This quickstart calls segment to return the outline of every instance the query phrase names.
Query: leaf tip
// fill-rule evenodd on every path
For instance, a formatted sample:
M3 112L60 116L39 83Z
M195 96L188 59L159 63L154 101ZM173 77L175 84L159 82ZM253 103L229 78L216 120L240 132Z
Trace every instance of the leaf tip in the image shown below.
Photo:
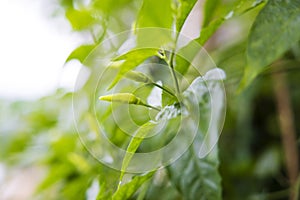
M258 73L258 71L257 73L255 69L254 71L251 67L247 66L246 66L244 74L237 89L236 93L239 94L243 92L246 88L248 88L252 81L257 77Z

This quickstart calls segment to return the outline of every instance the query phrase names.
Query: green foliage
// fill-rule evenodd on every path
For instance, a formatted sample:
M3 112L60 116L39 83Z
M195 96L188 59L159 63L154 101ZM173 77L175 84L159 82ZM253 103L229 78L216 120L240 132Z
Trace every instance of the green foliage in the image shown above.
M258 74L264 70L264 68L273 62L300 40L300 29L299 25L300 21L300 1L289 1L282 0L278 1L269 1L266 5L261 11L257 17L254 23L250 32L247 50L247 66L244 77L241 87L247 86Z
M167 28L171 28L173 20L173 15L171 7L171 0L159 1L161 0L144 0L142 8L140 10L139 14L137 18L136 27L139 28L154 27Z
M114 12L118 11L118 10L123 8L125 5L130 3L130 0L95 0L92 2L93 8L94 6L96 10L99 10L105 14L112 14L112 12Z
M203 28L207 26L211 20L218 5L220 1L218 0L206 0L204 6L204 18L202 23Z
M90 11L86 10L80 10L70 9L66 11L66 16L70 22L74 30L83 30L89 28L96 22L95 18L91 15Z
M176 18L176 29L179 33L180 32L183 26L186 19L191 11L193 7L197 1L195 0L180 0L179 3L179 5L177 9Z
M79 60L82 64L84 61L91 52L95 47L95 45L83 45L79 47L74 50L73 51L68 57L66 60L66 62L67 62L73 59L75 59Z
M146 173L148 174L133 177L133 179L129 182L119 187L118 189L112 197L113 200L118 200L129 199L141 186L141 185L152 177L154 173L152 172Z
M198 199L200 200L205 199L210 200L215 200L222 199L221 196L222 189L221 188L221 178L218 172L218 161L216 152L212 152L207 158L199 159L195 150L193 145L181 158L168 167L168 171L172 182L180 192L185 199L190 200Z
M108 89L110 89L115 86L124 75L131 70L135 68L144 61L151 56L157 55L158 53L159 52L155 49L137 49L128 52L114 59L114 61L126 60L123 63L118 66L118 69L119 71L117 75L111 84Z
M138 148L141 144L143 140L150 132L154 130L154 129L157 125L152 122L147 122L137 130L130 142L127 148L126 153L123 160L122 165L120 179L121 182L122 180L124 175L131 159L134 154Z
M200 36L183 47L178 51L179 55L183 54L187 56L186 58L182 58L181 56L176 56L176 68L178 72L184 75L188 70L191 64L188 60L192 60L196 56L200 49L213 35L220 27L222 25L233 17L241 15L250 11L258 6L263 3L263 1L251 0L252 1L245 0L237 2L239 3L235 6L228 12L225 15L214 20L209 23L213 10L216 4L212 3L215 1L207 1L205 5L206 5L205 10L206 15L205 15L203 28L201 29Z
M289 186L285 177L284 163L279 128L276 122L275 103L273 96L273 84L270 74L281 72L284 68L295 69L299 64L300 2L283 0L274 1L252 0L233 0L229 1L209 0L203 2L203 21L200 35L181 46L181 32L187 18L197 1L193 0L145 0L141 1L119 0L94 0L90 1L70 0L59 0L65 11L65 15L74 31L89 34L94 40L92 44L81 45L71 52L65 62L76 59L83 65L87 66L90 73L87 81L72 94L59 89L55 94L34 102L0 102L0 119L2 123L0 133L0 159L4 164L14 166L36 166L45 168L46 174L36 190L37 198L48 199L149 200L164 199L169 200L184 199L188 200L209 199L253 199L263 197L276 199L280 195L287 199ZM296 91L291 96L292 103L299 111L299 79L297 73L289 74L289 86ZM244 89L241 96L236 96L236 90L245 67L245 74L241 84L240 90ZM287 66L266 67L279 59ZM204 45L208 47L208 58L201 57ZM226 105L228 106L224 128L221 139L219 133L223 126ZM255 82L251 81L263 71L262 78ZM142 157L146 163L137 162L137 156ZM226 104L224 86L229 99ZM154 157L147 157L146 153L153 153ZM234 40L238 35L242 35L241 40ZM295 124L296 131L300 130L299 124ZM299 112L295 112L295 119L299 118ZM125 31L125 37L117 37ZM121 148L120 156L116 150ZM216 66L210 59L216 60ZM244 88L251 83L252 87Z

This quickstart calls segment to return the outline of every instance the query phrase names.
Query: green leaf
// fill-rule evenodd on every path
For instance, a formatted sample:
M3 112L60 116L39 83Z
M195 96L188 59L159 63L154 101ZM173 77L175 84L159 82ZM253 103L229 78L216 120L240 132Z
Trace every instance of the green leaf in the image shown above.
M112 197L112 200L126 200L130 198L142 185L144 183L148 180L153 176L155 172L150 172L144 175L136 176L129 182L125 184L118 188L118 189L114 194Z
M215 20L201 30L200 35L197 39L195 39L200 45L204 45L207 41L218 29L224 22L232 18L233 17L239 16L257 7L265 1L262 0L242 0L229 12L224 16Z
M202 47L197 41L193 40L185 46L180 49L176 55L175 60L175 68L177 72L183 75L187 73L188 70L191 63L190 63L201 49L202 49Z
M90 181L88 176L79 176L72 180L68 180L68 182L63 185L60 193L62 194L62 198L60 199L85 199L86 195L86 190L88 189Z
M186 151L181 158L176 161L171 165L167 168L170 176L171 181L181 193L185 200L191 200L216 200L221 199L221 178L218 172L218 160L216 152L212 152L204 158L200 159L196 155L193 144L188 151Z
M73 7L73 0L60 0L59 3L64 7L68 8Z
M158 54L158 50L153 48L145 48L143 49L135 49L128 52L114 59L114 61L125 60L122 64L117 67L119 67L119 71L117 75L111 84L108 89L110 89L115 86L126 73L131 70L135 68L140 64L150 57Z
M95 47L95 45L83 45L76 48L76 49L72 51L72 52L68 57L66 60L66 62L67 62L73 59L75 59L79 60L82 64L87 57L92 51Z
M208 71L201 77L197 77L191 84L183 93L184 98L183 101L187 100L187 103L193 99L193 95L197 99L196 101L199 107L201 113L199 117L198 124L198 135L201 135L203 137L198 139L199 140L194 142L199 144L198 148L199 154L197 155L201 158L204 157L214 148L217 143L219 137L222 130L225 117L226 100L225 95L224 87L222 81L227 77L224 71L218 68L215 68Z
M194 6L197 1L198 0L180 0L179 3L178 10L177 8L176 25L176 29L179 33L182 28L186 19Z
M225 18L220 18L218 19L213 22L208 26L202 29L200 33L200 37L199 37L196 39L195 39L200 45L204 45L207 41L218 29L224 22L225 20Z
M176 71L183 75L187 72L189 68L191 63L190 62L197 54L201 49L201 45L202 47L207 41L217 30L223 23L225 20L225 18L219 18L213 22L208 26L201 29L200 36L194 40L190 42L185 46L181 48L177 54L175 59L176 63L175 67ZM185 57L184 59L182 56L179 55L184 55Z
M79 172L84 173L86 173L90 171L91 169L91 167L87 160L81 155L77 154L72 152L73 153L69 153L67 157L70 162L71 163L77 168Z
M124 8L124 6L128 5L130 2L130 0L93 0L92 3L93 7L97 9L97 10L101 10L103 13L108 14L113 13L111 12L118 11L120 9Z
M275 1L269 1L261 11L257 17L251 29L250 34L248 41L247 54L247 65L244 76L240 85L240 89L245 88L258 74L264 70L264 68L279 58L289 49L300 40L300 0L289 1L283 0L279 0Z
M204 17L202 26L205 27L208 25L212 18L217 7L220 2L220 0L206 0L204 6Z
M200 36L194 40L193 40L185 46L180 49L178 54L182 55L182 54L186 56L186 58L183 58L177 55L176 58L176 65L175 67L177 71L183 75L187 72L190 66L190 62L187 60L193 60L193 59L201 49L198 47L204 45L219 28L224 22L232 18L233 17L241 15L257 7L263 3L263 1L261 0L244 0L239 2L239 4L234 7L228 14L217 19L201 29ZM198 45L195 44L197 41Z
M47 175L43 180L38 186L36 190L38 193L44 190L49 188L60 181L63 180L71 174L72 174L74 169L71 167L70 167L69 163L61 163L57 164L52 164L50 169Z
M201 30L200 35L196 40L200 45L204 45L207 41L218 29L224 22L232 18L233 17L239 16L257 7L263 3L265 1L261 0L242 0L229 12L224 16L215 20L206 27L205 27Z
M113 61L129 60L142 59L146 58L153 55L158 55L158 49L152 48L146 48L142 49L143 48L139 49L134 49L123 54L113 59Z
M148 122L139 128L132 138L127 148L125 156L123 160L121 170L120 181L122 181L123 177L130 162L134 154L146 136L151 132L152 132L155 127L158 125L150 121Z
M260 7L258 6L263 5L269 0L241 0L237 5L233 11L234 11L234 16L238 16L248 12L249 11L250 11L255 8Z
M100 190L97 196L96 200L104 200L111 199L112 193L109 189L108 190L107 184L104 180L100 186Z
M178 101L176 97L165 90L162 90L162 106L165 107L165 106L173 104ZM169 91L171 91L171 89L169 89L166 85L162 86L167 89Z
M173 15L171 5L171 0L163 0L165 1L157 0L144 0L143 3L142 7L138 15L136 26L138 28L154 27L167 28L171 28L173 20Z
M92 16L90 11L86 10L78 10L70 8L66 12L66 16L69 21L71 24L73 29L76 30L83 30L88 28L92 26L96 21Z
M144 47L146 46L151 47L157 47L159 48L164 45L171 42L172 38L171 31L173 23L173 18L174 14L172 10L171 5L172 0L163 0L165 1L157 0L144 0L141 8L137 18L136 25L137 45Z

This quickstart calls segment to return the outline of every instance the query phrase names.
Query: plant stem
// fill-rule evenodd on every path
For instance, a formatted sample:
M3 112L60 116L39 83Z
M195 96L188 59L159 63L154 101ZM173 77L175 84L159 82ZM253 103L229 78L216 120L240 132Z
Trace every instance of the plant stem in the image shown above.
M151 82L153 83L149 83L165 91L172 96L176 97L176 95L168 89L154 82Z
M161 109L155 107L145 103L141 103L143 104L139 104L149 108L151 108L158 111L161 111Z
M298 161L299 156L296 138L295 126L291 103L289 89L286 80L285 74L281 73L276 73L273 75L274 83L274 90L277 103L277 107L279 119L279 123L284 151L286 163L287 171L289 178L290 185L293 186L296 184L299 171L298 172L299 164L299 159ZM291 190L290 197L291 200L295 200L295 195L293 190Z
M169 61L167 58L168 57L163 57L164 61L165 60L169 67L173 80L175 86L176 94L178 97L180 94L180 90L178 81L174 67L174 63L173 65L174 60L174 56L175 54L173 50L171 54Z

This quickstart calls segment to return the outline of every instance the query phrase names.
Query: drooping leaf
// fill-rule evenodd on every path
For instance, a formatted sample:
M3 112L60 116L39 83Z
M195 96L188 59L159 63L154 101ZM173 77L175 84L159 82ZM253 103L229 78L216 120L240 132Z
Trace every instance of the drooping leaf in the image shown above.
M95 45L83 45L78 47L74 50L73 50L66 60L66 62L67 62L73 59L76 59L79 60L82 64L84 61L87 57L92 51L95 47Z
M119 71L117 75L109 87L109 89L110 89L115 86L126 73L131 70L135 68L144 61L148 58L152 56L157 55L157 49L147 48L143 48L145 49L135 49L124 54L114 59L114 61L126 60L123 63L118 66L119 67Z
M275 1L269 1L261 11L257 17L251 29L249 38L248 42L247 53L247 65L244 76L241 83L240 88L246 87L265 67L273 62L300 40L300 1L298 0L291 1L281 0Z
M172 182L180 192L185 200L217 200L221 199L221 178L218 172L218 160L216 152L211 152L207 157L200 159L194 149L193 145L183 155L183 156L176 161L167 168Z
M138 148L144 139L157 125L156 123L150 121L148 122L139 128L132 138L127 148L126 153L123 160L121 170L120 181L122 181L124 175L131 159Z
M144 183L148 180L153 176L155 172L150 172L144 175L140 175L133 177L133 179L129 182L125 184L118 188L118 189L114 194L112 197L112 200L126 200L130 198L142 185Z
M197 1L198 0L180 0L179 3L179 5L177 9L176 24L176 28L177 32L181 32L180 31L183 26L186 19L194 6Z

